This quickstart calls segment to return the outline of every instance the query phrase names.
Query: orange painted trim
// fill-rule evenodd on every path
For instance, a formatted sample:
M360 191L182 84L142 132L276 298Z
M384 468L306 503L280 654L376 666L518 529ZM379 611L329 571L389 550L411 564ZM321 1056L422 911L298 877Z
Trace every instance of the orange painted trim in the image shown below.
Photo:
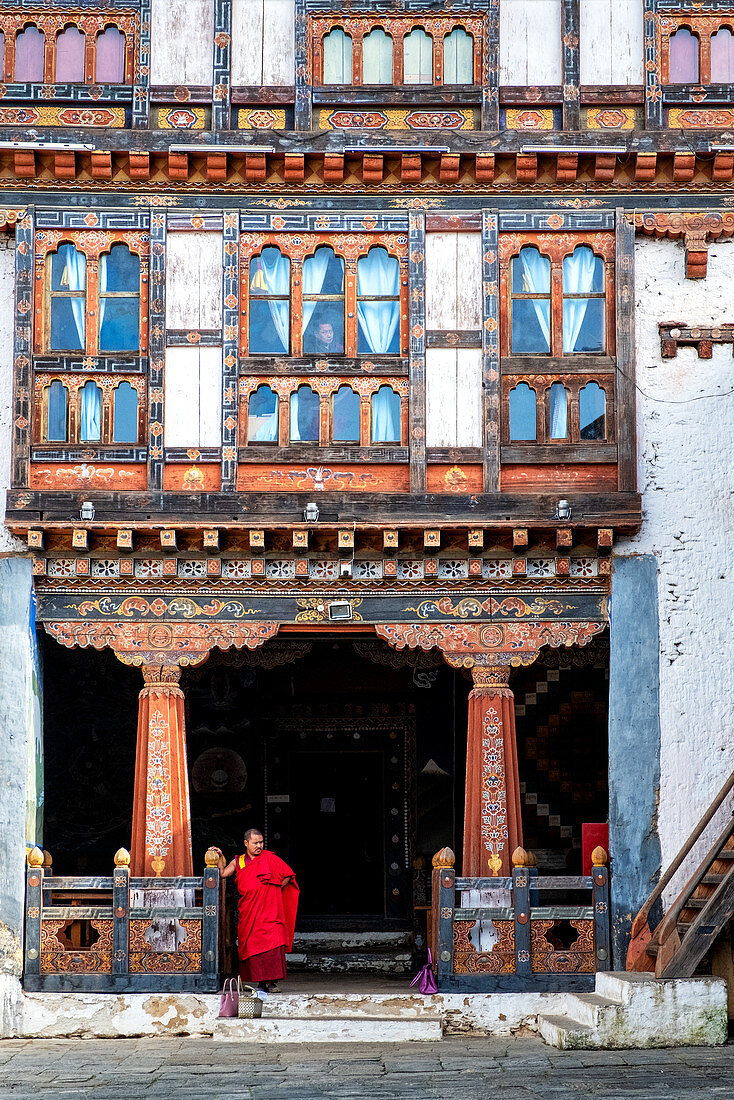
M617 464L598 463L594 464L579 463L548 466L518 464L502 465L500 479L500 491L512 490L516 492L561 491L616 491L618 478Z
M193 492L212 491L220 492L221 488L221 465L217 463L192 463L191 465L179 464L165 464L164 469L164 490Z
M90 463L81 462L76 464L43 464L35 463L31 465L29 488L41 490L85 490L89 489L110 490L147 490L147 468L145 464Z
M431 464L427 468L427 491L433 493L483 493L483 467L479 465Z
M405 465L377 464L320 466L315 464L298 466L284 464L277 467L270 465L241 463L238 470L237 491L257 491L290 492L309 490L316 490L360 492L408 492L410 487L409 467Z

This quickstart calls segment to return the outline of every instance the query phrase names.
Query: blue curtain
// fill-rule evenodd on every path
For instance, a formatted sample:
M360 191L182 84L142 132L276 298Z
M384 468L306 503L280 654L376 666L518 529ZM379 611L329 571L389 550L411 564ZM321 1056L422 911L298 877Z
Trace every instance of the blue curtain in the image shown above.
M510 441L535 441L537 437L536 406L536 392L526 383L520 383L511 390L509 397L509 415Z
M83 386L81 393L81 423L80 440L86 442L99 441L101 437L101 418L102 396L101 390L94 382L90 381Z
M288 352L290 335L289 325L290 259L273 246L264 248L259 258L259 272L256 272L251 282L251 290L260 290L267 294L285 299L279 301L272 298L268 301L272 322L284 352ZM261 273L262 279L257 279Z
M276 393L267 386L260 386L256 392L252 394L249 401L248 442L277 442L278 436L278 399Z
M551 385L549 395L550 429L550 439L564 439L568 436L567 424L568 394L566 388L562 383L556 382Z
M138 397L137 392L129 382L121 382L114 391L114 409L113 442L138 442Z
M47 426L46 437L47 441L62 442L67 440L67 391L64 385L58 380L54 380L48 388L47 397Z
M291 395L290 404L290 442L319 442L319 397L309 386L303 385Z
M585 440L604 439L606 434L605 420L606 414L606 393L596 382L589 382L580 390L579 399L580 437Z
M370 352L377 354L393 353L397 351L396 342L400 311L399 300L378 302L358 301L358 315L360 334L364 339ZM358 261L358 299L363 295L371 297L399 295L399 264L396 258L390 256L385 248L375 247Z
M372 442L377 443L400 442L400 397L390 386L381 386L372 398Z
M584 295L603 290L603 264L601 259L595 255L589 246L578 246L572 255L565 257L563 264L563 286L564 294ZM589 304L589 299L583 297L572 299L564 298L563 309L563 336L565 353L572 353L581 349L577 346Z

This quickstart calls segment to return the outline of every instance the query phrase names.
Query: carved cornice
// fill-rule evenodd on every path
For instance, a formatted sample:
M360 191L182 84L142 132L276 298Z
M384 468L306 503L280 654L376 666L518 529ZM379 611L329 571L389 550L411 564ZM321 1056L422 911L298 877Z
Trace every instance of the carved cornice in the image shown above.
M708 245L711 240L734 236L734 211L712 212L653 212L637 213L633 216L636 232L658 238L683 239L686 253L686 278L693 279L705 278L707 273Z
M67 648L92 648L100 650L109 646L121 662L135 666L185 666L198 665L206 660L211 649L247 648L253 649L263 644L277 633L280 624L269 622L219 622L215 623L167 622L151 623L52 621L44 624L48 633ZM161 677L157 676L156 682L163 682Z
M491 668L503 665L518 667L532 663L539 649L545 646L556 648L562 646L585 645L606 628L606 622L533 622L529 623L455 624L420 624L394 623L375 626L377 634L398 649L408 648L428 650L436 647L440 649L447 663L456 668L472 668L476 665Z
M0 208L0 231L14 231L16 225L19 218L23 217L25 213L25 208Z

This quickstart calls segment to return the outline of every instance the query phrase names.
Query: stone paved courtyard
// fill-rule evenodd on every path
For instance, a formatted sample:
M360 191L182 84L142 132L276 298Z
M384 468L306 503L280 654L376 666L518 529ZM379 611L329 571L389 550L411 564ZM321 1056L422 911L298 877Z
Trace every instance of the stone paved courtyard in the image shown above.
M563 1052L547 1047L537 1038L478 1038L450 1037L438 1043L333 1046L324 1044L270 1047L185 1038L125 1040L9 1040L0 1042L0 1096L7 1100L78 1100L83 1097L164 1100L227 1098L234 1100L316 1100L321 1097L386 1100L407 1097L423 1100L470 1100L500 1095L503 1100L638 1098L649 1100L729 1100L734 1094L734 1042L722 1048L685 1048L645 1051Z

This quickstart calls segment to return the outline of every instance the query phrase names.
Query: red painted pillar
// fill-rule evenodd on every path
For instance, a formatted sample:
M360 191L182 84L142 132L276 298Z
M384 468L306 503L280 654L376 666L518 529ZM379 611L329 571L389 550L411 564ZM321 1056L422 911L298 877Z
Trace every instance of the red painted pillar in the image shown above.
M133 877L189 877L193 875L190 805L185 734L184 694L178 685L181 670L177 665L159 666L143 666L145 685L139 696L139 702L131 851L131 872Z
M476 666L472 668L474 686L469 696L469 703L462 874L467 877L510 876L512 872L511 856L515 848L522 846L521 810L513 693L509 686L510 666Z

